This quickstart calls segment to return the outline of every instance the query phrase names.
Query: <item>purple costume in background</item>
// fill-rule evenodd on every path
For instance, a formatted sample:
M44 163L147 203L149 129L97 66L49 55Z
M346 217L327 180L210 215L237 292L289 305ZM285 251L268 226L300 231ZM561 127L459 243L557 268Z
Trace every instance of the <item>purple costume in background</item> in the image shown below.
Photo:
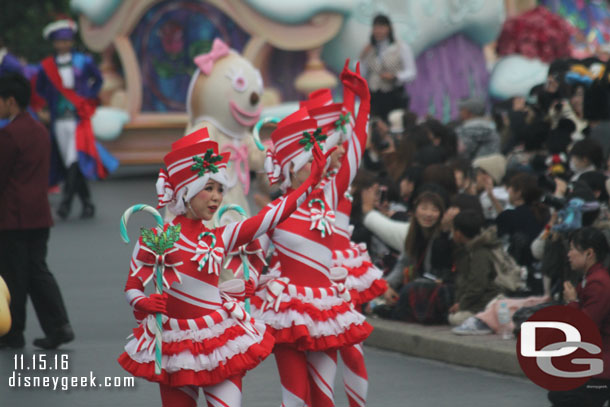
M70 211L71 202L74 194L78 194L84 207L89 206L93 208L90 198L90 194L85 177L79 167L79 161L84 158L75 150L75 130L78 119L75 108L59 91L50 80L44 70L40 67L36 83L36 91L47 102L50 114L50 131L55 143L51 161L51 185L55 184L65 177L62 202L58 214L61 210L63 219ZM74 51L69 54L65 54L61 57L55 57L58 69L71 68L71 76L73 73L73 84L67 85L64 81L64 86L72 88L79 95L89 99L95 99L102 85L102 75L91 57L79 52ZM101 147L98 151L103 159ZM70 142L66 141L69 137L73 138ZM110 155L110 160L115 160Z
M6 48L0 48L0 76L9 73L15 73L24 74L24 68L22 64L17 57L10 53L8 51ZM0 119L0 128L4 127L11 121L6 119Z

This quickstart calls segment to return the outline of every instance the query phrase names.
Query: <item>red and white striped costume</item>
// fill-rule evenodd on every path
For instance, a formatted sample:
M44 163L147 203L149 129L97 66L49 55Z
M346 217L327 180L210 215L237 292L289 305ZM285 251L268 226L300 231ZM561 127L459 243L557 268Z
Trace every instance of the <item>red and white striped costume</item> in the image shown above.
M162 374L156 375L154 371L155 357L154 351L155 315L136 312L139 323L119 360L121 366L135 376L160 383L163 405L196 405L198 388L202 387L209 406L239 406L241 402L241 378L249 370L255 367L271 352L274 342L264 323L254 320L243 310L241 302L222 293L218 288L219 272L226 254L232 252L275 227L303 203L316 180L311 177L298 190L271 203L255 216L246 220L209 230L201 219L191 219L179 214L170 225L181 225L180 238L165 258L166 270L164 274L168 297L166 305L167 315L163 315L162 354ZM144 286L153 276L154 257L144 244L141 238L135 248L125 289L128 302L134 307L145 298ZM172 168L166 160L170 177L164 181L172 183ZM243 298L243 281L237 297ZM170 184L169 198L175 192ZM184 166L188 175L189 164Z
M359 306L384 293L387 287L382 271L372 264L365 244L356 244L350 241L351 235L349 231L349 216L351 212L352 202L351 196L346 192L339 202L336 218L335 227L336 235L334 240L333 261L333 266L347 269L347 277L345 281L345 286L349 290L351 299L355 306ZM365 407L368 388L368 376L363 354L363 348L361 344L352 345L340 349L341 358L344 363L343 376L344 386L349 402L350 407Z
M383 277L383 272L372 264L365 244L356 244L350 240L351 236L349 221L352 207L352 198L350 194L346 192L339 201L336 214L335 227L336 234L334 239L333 262L333 266L345 268L349 273L344 283L350 293L351 299L355 306L358 306L368 302L385 292L387 288L387 284Z
M310 109L309 113L322 109L325 123L316 121L314 127L326 128L329 133L337 130L334 124L340 113L350 112L348 127L355 129L349 137L348 147L339 173L321 188L317 188L297 210L270 233L270 238L275 248L279 262L279 276L260 288L252 299L253 315L265 322L276 340L275 353L283 389L283 406L312 406L321 407L334 405L333 383L336 370L336 350L342 347L360 343L370 334L372 328L361 314L354 310L344 286L331 281L332 251L335 234L332 230L334 209L355 176L365 147L369 105L369 96L365 81L358 75L345 70L341 77L362 97L357 119L353 120L353 102L345 104L342 110L337 104ZM293 131L312 131L311 124L302 107L300 112L288 117L285 126L281 121L272 136L276 150L285 146L295 138ZM293 143L289 155L279 154L279 163L283 168L302 151ZM309 125L299 127L294 124L296 118Z

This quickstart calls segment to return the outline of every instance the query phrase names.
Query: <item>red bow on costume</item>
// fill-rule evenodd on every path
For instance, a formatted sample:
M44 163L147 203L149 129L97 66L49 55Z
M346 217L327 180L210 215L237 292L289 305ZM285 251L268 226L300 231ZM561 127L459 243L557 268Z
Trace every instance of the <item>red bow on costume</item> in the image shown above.
M282 277L274 279L268 282L266 288L266 296L265 300L263 304L263 310L272 308L278 313L281 302L281 297L284 290L288 287L289 281L286 277Z
M198 270L201 271L207 262L208 268L208 273L219 276L221 263L224 257L224 248L220 247L216 247L216 236L209 232L205 232L200 235L195 253L197 253L190 259L199 263ZM212 241L210 245L203 240L207 236L212 236Z
M331 235L333 231L335 220L335 215L334 211L330 210L326 210L323 201L319 199L313 199L309 201L311 224L310 229L316 229L321 231L322 237L325 237L327 234ZM317 202L321 206L318 208L313 206Z
M233 300L228 300L223 303L224 309L229 312L232 318L238 322L241 327L245 330L248 335L255 339L257 335L261 335L252 323L252 318L239 303Z
M167 251L163 255L159 255L153 251L144 244L141 243L135 260L137 268L132 274L132 276L140 278L145 286L154 276L154 269L155 265L161 265L166 268L162 274L163 278L163 286L169 289L172 283L181 281L179 274L176 268L184 263L178 259L177 248L173 248Z

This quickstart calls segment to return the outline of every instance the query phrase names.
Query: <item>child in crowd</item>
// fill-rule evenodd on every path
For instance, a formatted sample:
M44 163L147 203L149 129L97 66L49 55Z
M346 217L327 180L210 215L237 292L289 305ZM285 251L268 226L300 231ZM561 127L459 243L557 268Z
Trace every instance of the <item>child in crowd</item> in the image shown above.
M457 246L454 252L454 260L456 276L455 295L455 302L449 310L449 323L454 326L462 324L465 320L485 308L486 304L498 294L498 289L494 281L496 277L496 271L493 264L492 250L501 246L494 227L483 229L484 220L475 210L464 210L457 214L453 220L453 240Z

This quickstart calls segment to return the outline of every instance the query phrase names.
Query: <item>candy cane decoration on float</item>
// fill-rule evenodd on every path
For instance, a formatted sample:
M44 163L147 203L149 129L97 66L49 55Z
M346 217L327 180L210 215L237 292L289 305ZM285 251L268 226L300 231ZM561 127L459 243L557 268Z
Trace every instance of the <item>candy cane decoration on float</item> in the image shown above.
M142 204L137 204L126 210L121 218L120 227L121 238L126 243L130 242L127 232L127 223L131 215L139 211L144 211L153 215L157 224L157 228L149 229L141 229L142 242L156 254L154 267L155 273L155 291L158 295L163 293L163 276L165 269L165 253L172 248L174 244L180 237L180 225L172 226L167 225L164 227L163 219L159 212L151 206ZM162 348L162 314L158 312L155 316L156 323L155 342L155 374L161 374Z
M248 217L244 209L236 204L224 205L219 211L218 214L217 222L220 223L220 220L227 211L232 210L236 212L240 215L245 219L249 218ZM244 280L247 282L250 276L248 262L245 251L241 247L238 249L244 271ZM246 312L250 313L250 299L246 297L245 302L245 308Z

